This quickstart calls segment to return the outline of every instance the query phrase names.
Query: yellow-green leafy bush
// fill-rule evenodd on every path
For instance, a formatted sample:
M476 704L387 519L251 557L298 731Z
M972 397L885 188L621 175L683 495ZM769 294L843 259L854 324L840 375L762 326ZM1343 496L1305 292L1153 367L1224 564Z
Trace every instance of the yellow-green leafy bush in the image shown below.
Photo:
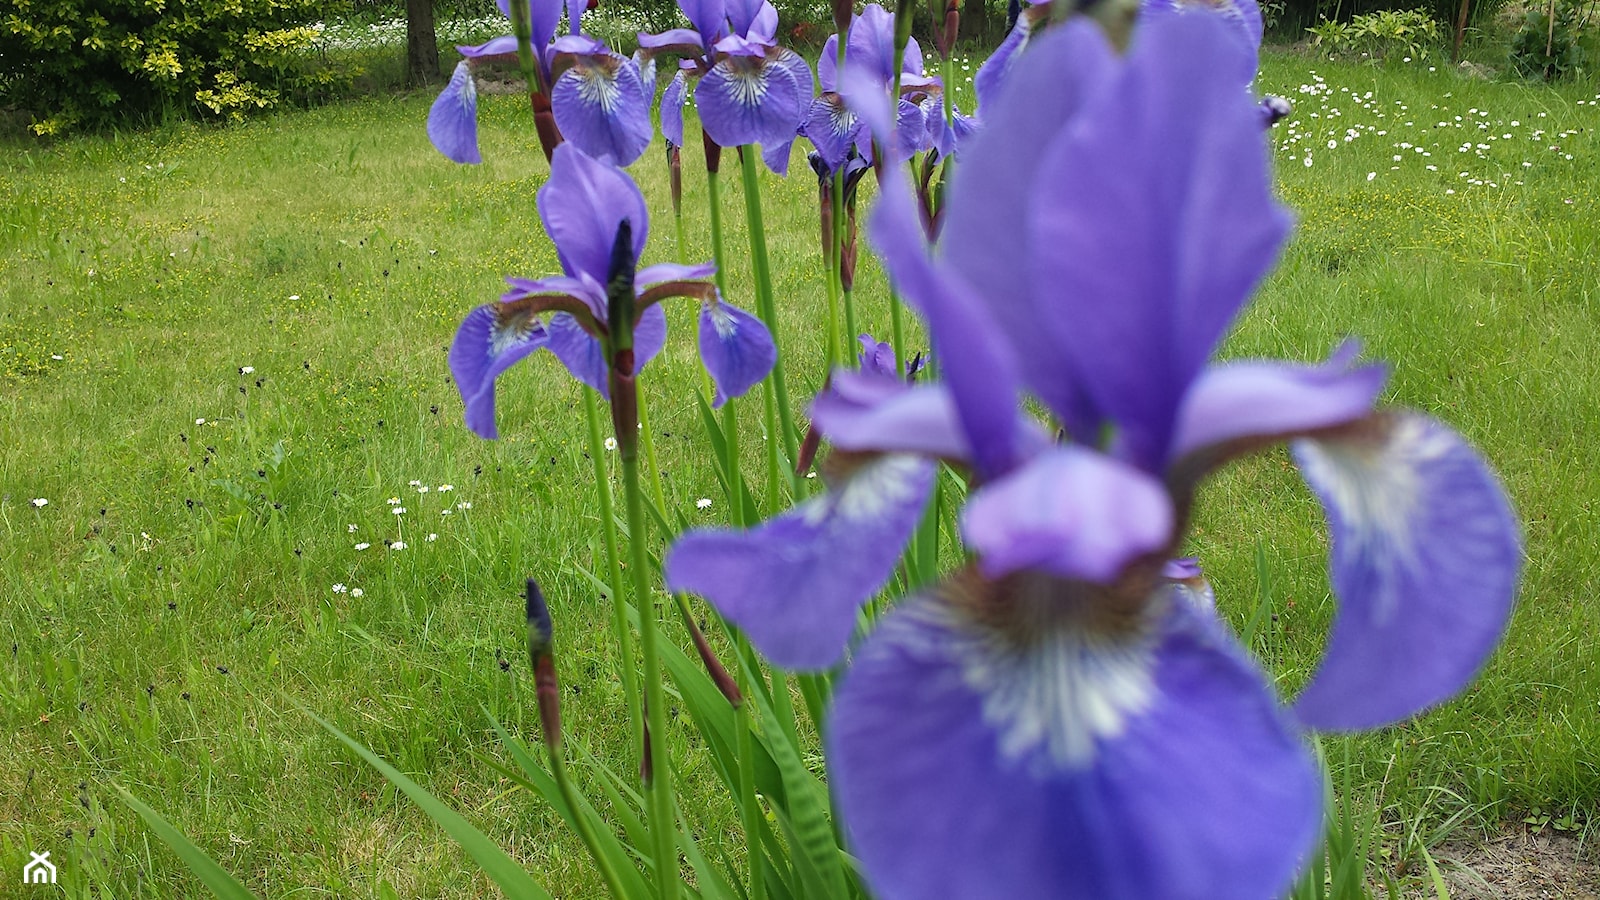
M9 0L0 10L0 85L0 105L19 108L32 116L32 129L38 134L175 113L238 118L255 110L321 97L347 77L310 51L317 32L308 25L336 10L341 0Z

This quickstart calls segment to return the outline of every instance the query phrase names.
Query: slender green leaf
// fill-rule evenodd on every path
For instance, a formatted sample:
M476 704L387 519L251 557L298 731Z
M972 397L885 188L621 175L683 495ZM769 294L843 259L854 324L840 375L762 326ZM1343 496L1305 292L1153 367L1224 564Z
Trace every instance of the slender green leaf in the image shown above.
M141 816L147 824L185 863L193 874L221 900L256 900L256 896L155 811L119 785L112 784L113 788L131 808Z
M458 814L405 775L325 720L308 711L309 715L325 729L379 771L441 826L477 863L485 875L495 882L508 897L514 899L552 900L550 895L525 871L498 846Z
M782 806L774 805L774 812L779 814L780 825L785 822L784 810L793 833L788 836L791 844L800 850L794 857L804 879L807 875L807 868L813 869L821 894L808 892L808 896L823 897L845 897L847 892L841 854L831 823L828 798L825 789L815 775L804 767L795 745L779 737L765 743L780 771L786 789L787 803ZM770 720L773 716L771 709L763 708L762 715Z

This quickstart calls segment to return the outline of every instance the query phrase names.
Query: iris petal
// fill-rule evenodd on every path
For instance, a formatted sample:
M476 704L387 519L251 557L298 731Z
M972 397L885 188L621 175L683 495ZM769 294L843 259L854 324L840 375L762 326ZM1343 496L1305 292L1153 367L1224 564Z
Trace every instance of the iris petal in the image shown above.
M830 388L816 397L809 411L813 424L836 447L845 451L914 453L925 456L963 461L971 459L971 451L949 391L944 385L909 387L897 377L883 374L842 370L835 370Z
M971 498L962 513L962 531L968 545L978 552L982 571L992 577L1024 569L1038 569L1066 577L1109 583L1134 559L1165 548L1172 539L1174 520L1172 505L1161 483L1141 471L1098 453L1068 444L1040 455L1023 467L986 486Z
M990 57L981 65L973 80L978 103L978 110L986 116L992 108L1002 84L1008 79L1010 71L1029 41L1033 27L1032 18L1025 14L1018 17L1016 24Z
M1059 625L1006 633L979 622L943 597L903 601L864 643L837 689L827 731L829 779L854 849L875 895L911 900L958 897L1002 897L1012 900L1204 900L1281 897L1320 833L1321 780L1317 767L1288 724L1262 674L1232 640L1186 603L1175 602L1130 633L1097 637Z
M865 124L846 106L842 97L836 93L824 93L813 100L801 125L801 131L816 147L830 171L837 170L848 157L851 146L857 142L869 140Z
M1248 84L1255 76L1257 65L1257 53L1264 34L1264 24L1259 7L1254 0L1142 0L1140 12L1142 21L1152 21L1161 17L1188 14L1207 14L1216 16L1226 22L1241 44L1249 53L1239 58L1237 78L1241 84Z
M1079 440L1093 440L1099 436L1077 379L1052 362L1060 357L1060 347L1045 332L1027 300L1032 291L1030 250L1025 235L1027 212L1039 190L1037 173L1043 156L1064 124L1076 116L1086 99L1101 90L1117 70L1115 58L1097 25L1076 19L1041 35L1031 51L1018 59L1016 76L999 96L985 103L983 113L990 127L970 142L950 185L941 237L946 263L981 294L989 311L1017 352L1024 380L1061 418L1070 433Z
M498 302L480 306L469 313L460 326L448 354L448 365L465 406L465 421L469 429L480 436L490 440L498 437L495 415L495 380L509 367L545 345L548 340L546 330L535 315L525 305Z
M761 320L731 305L717 301L702 304L699 326L699 344L702 361L714 383L714 408L720 408L729 398L740 396L767 376L776 362L777 352L771 334Z
M1229 71L1243 50L1225 24L1212 15L1160 18L1141 25L1117 83L1092 98L1040 165L1030 228L1034 280L1027 326L1048 335L1060 377L1076 375L1102 415L1117 424L1120 452L1151 471L1163 464L1182 397L1263 275L1275 261L1291 221L1274 197L1256 106Z
M449 82L430 109L427 122L427 132L430 140L439 152L452 161L464 164L481 164L477 138L477 95L472 73L466 60L461 60L456 66Z
M615 166L591 158L568 141L555 148L551 164L551 175L537 193L537 207L546 232L554 243L564 271L574 277L583 272L602 284L608 283L611 252L620 221L628 219L632 227L634 258L642 253L648 233L648 212L643 196L630 178Z
M780 143L792 139L811 99L809 73L802 84L793 62L798 61L804 66L803 60L787 49L776 49L766 57L729 57L720 61L701 80L696 91L696 101L704 131L717 143L727 147L764 143Z
M678 71L663 92L660 104L661 129L664 137L672 145L680 148L684 146L684 133L683 110L687 88L687 79L683 72Z
M1181 408L1169 457L1179 468L1208 469L1221 460L1199 459L1197 464L1184 462L1186 458L1234 455L1231 448L1253 449L1259 444L1284 440L1310 431L1348 423L1368 416L1387 379L1387 367L1376 365L1353 367L1349 364L1356 348L1352 345L1321 366L1262 360L1232 362L1207 368L1191 386Z
M1342 730L1377 727L1399 721L1460 691L1481 668L1503 632L1511 612L1522 556L1518 525L1508 499L1485 463L1454 431L1421 413L1383 413L1332 438L1298 441L1293 447L1302 472L1327 510L1332 537L1331 576L1339 607L1324 660L1295 705L1298 716L1311 727Z
M888 580L920 519L935 476L936 464L908 456L886 456L865 463L836 488L748 531L698 530L685 534L670 550L664 568L669 590L698 592L745 633L766 658L785 669L825 669L839 661L855 625L857 610Z
M586 154L597 159L608 158L620 166L627 166L639 158L652 138L649 110L651 97L645 93L643 80L635 62L611 54L577 56L574 66L561 74L552 90L552 106L557 125L563 136Z
M977 293L956 273L944 270L928 258L919 215L903 177L895 176L884 180L880 200L869 223L869 234L896 286L926 319L936 358L942 361L943 374L953 396L980 473L994 478L1009 469L1016 459L1015 433L1019 378L1012 352L987 316Z
M600 341L583 330L571 316L562 313L552 316L547 326L549 349L563 364L574 378L609 398L609 367ZM641 369L664 348L666 332L665 316L660 306L651 306L644 311L634 328L635 372Z

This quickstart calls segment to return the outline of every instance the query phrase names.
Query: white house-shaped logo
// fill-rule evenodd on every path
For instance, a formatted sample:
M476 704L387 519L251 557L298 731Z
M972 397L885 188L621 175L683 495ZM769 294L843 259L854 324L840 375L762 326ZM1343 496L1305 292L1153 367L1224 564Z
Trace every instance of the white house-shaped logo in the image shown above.
M23 868L23 883L28 884L56 884L57 878L56 866L49 861L49 852L37 853L30 851L31 861Z

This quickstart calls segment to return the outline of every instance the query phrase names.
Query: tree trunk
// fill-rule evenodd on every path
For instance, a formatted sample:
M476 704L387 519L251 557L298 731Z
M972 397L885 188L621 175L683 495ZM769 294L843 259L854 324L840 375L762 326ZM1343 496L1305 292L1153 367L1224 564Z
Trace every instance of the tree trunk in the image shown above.
M438 82L440 76L440 68L432 0L406 0L407 32L407 76L409 84L422 85Z

